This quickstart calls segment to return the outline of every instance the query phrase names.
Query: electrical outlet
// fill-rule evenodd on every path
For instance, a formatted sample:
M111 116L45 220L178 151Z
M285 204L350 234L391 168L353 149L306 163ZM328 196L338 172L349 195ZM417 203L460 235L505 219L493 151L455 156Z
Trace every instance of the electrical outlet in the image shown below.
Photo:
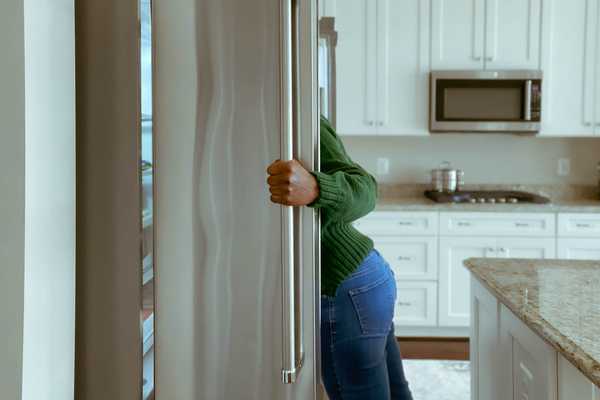
M389 159L387 158L378 158L377 161L377 172L378 176L382 176L390 174L389 173L390 166Z
M570 159L566 158L562 158L558 160L558 165L557 172L558 176L566 176L570 175L571 166L571 162Z

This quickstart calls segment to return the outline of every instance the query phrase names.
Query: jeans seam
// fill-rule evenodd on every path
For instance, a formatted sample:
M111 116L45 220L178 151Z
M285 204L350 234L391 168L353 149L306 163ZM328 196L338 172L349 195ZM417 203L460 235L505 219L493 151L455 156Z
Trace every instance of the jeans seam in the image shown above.
M338 395L340 400L343 400L342 391L342 386L339 380L335 357L335 336L336 332L335 331L336 327L335 312L335 300L329 310L329 317L331 325L330 347L331 357L333 370L333 374L335 379L337 396Z

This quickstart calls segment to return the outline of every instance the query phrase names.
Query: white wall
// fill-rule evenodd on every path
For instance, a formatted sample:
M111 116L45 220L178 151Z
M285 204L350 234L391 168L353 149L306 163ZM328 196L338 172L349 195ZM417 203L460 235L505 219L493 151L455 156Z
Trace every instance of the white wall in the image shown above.
M74 6L73 0L25 0L25 80L26 132L25 297L23 359L23 400L60 399L72 399L74 386L75 240L75 169Z
M74 6L72 0L4 0L0 5L0 46L3 56L0 60L0 180L2 187L0 238L0 255L2 262L0 273L0 385L2 399L59 400L73 399L74 354L75 201L74 54Z
M372 173L376 173L378 156L390 158L390 175L377 177L381 182L400 183L427 183L430 179L429 171L443 161L450 161L455 166L465 170L467 184L593 184L597 182L596 164L600 161L600 138L581 138L577 139L524 137L511 135L441 134L421 138L399 137L343 137L344 143L350 155ZM557 172L558 158L571 158L571 174L566 177L558 177Z

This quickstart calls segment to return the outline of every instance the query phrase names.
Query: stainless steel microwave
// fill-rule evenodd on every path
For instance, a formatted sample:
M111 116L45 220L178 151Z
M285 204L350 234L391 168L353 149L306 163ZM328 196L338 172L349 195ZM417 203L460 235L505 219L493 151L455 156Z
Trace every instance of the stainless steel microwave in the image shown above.
M535 70L512 71L432 71L430 79L430 132L490 132L537 133L541 128L542 72Z

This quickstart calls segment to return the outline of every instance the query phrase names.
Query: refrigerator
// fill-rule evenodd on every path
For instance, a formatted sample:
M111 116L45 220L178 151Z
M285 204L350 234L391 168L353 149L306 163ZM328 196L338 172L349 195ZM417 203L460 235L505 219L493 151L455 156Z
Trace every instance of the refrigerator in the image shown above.
M317 5L315 0L155 0L153 4L154 76L153 124L155 147L154 164L155 256L155 393L157 399L313 400L318 396L320 378L319 339L320 310L319 217L313 209L285 207L271 203L266 182L268 165L276 159L299 159L308 169L317 169L319 156L318 47Z
M312 400L320 397L320 261L319 215L312 209L283 207L270 202L266 169L274 160L297 158L309 169L319 168L318 31L316 0L104 0L77 0L77 261L76 398L127 400Z

